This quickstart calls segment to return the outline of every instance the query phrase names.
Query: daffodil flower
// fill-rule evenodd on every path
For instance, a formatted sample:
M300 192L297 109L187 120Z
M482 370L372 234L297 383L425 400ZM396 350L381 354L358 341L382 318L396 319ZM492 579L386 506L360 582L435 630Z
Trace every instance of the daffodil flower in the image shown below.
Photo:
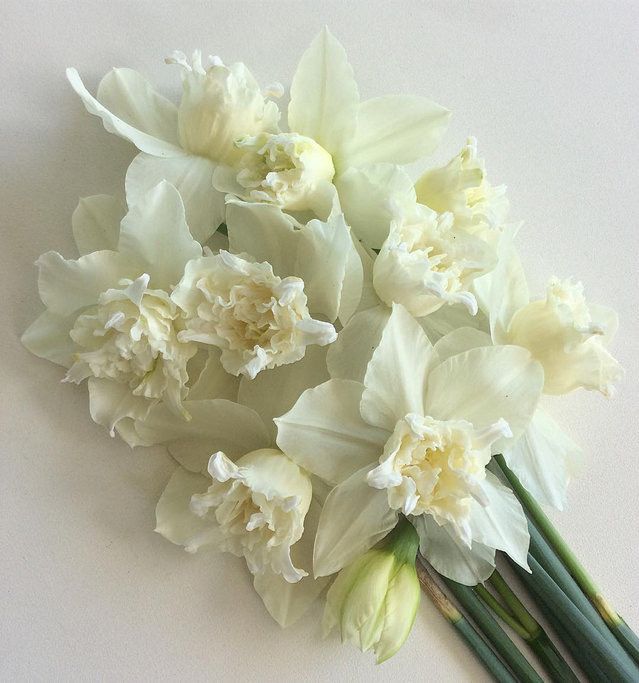
M312 579L312 554L320 507L313 495L313 488L309 474L275 447L272 416L288 411L304 388L323 382L327 377L324 349L316 347L299 362L262 373L254 381L242 376L238 398L247 405L223 398L187 398L183 404L191 416L191 421L181 420L162 405L158 405L134 425L135 436L140 444L164 443L180 465L170 479L158 503L156 511L157 532L190 552L209 546L243 557L253 576L254 586L272 617L285 627L302 616L326 586L326 579Z
M111 69L99 84L96 97L92 96L84 85L76 69L67 68L67 77L89 113L99 116L107 130L133 143L140 151L129 167L126 177L127 202L133 206L153 186L165 178L179 190L185 206L187 221L195 238L204 243L224 220L224 194L214 189L212 182L214 170L221 163L233 163L241 154L234 144L237 139L266 132L277 133L280 114L277 105L264 96L253 76L243 63L226 66L217 58L210 58L205 63L197 50L190 61L181 52L175 52L165 61L181 66L183 91L179 107L158 93L139 72L126 68Z
M153 405L163 402L182 419L189 417L183 406L188 377L187 364L197 351L196 344L178 340L181 323L180 309L168 298L172 289L182 276L185 264L202 253L201 246L191 235L185 220L184 208L179 194L173 186L163 181L149 191L137 205L131 208L122 221L113 249L103 249L86 254L75 260L67 260L56 252L48 252L38 259L40 296L47 309L24 333L22 340L29 351L69 368L65 380L78 383L88 378L91 415L96 422L108 428L113 434L123 421L144 417Z
M334 379L305 392L288 413L276 419L279 447L298 464L335 487L325 502L315 545L314 568L316 577L334 573L379 541L396 523L400 512L410 516L422 540L422 552L437 570L457 581L471 584L485 579L493 569L495 549L503 550L523 566L527 566L528 534L525 517L516 497L485 468L492 454L525 431L537 405L543 383L543 370L525 349L512 346L488 346L441 359L418 324L401 305L395 304L376 345L372 338L377 333L373 329L364 343L375 348L361 381ZM352 372L362 371L359 364Z

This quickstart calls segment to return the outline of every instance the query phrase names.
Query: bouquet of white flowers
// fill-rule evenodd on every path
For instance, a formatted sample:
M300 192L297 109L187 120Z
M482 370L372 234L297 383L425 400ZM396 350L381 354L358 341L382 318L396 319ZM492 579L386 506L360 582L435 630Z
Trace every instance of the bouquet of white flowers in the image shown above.
M412 629L422 586L498 681L540 681L538 674L494 617L506 623L528 643L553 681L576 680L575 673L496 567L497 551L504 553L568 650L591 681L637 681L638 639L602 596L542 511L541 504L562 508L569 482L580 463L580 450L539 407L539 397L584 388L610 396L622 370L607 348L618 326L614 311L586 301L581 283L552 277L542 298L531 298L515 244L518 225L509 222L505 187L490 184L474 138L445 166L428 170L415 182L404 167L432 153L445 132L450 112L422 96L383 96L362 102L343 47L324 29L303 55L291 84L286 130L280 123L279 83L262 90L246 66L174 52L167 60L182 72L182 98L176 107L135 70L112 69L92 97L73 68L66 75L88 111L139 150L125 174L125 201L104 194L81 199L71 221L79 259L48 252L38 259L40 296L46 309L22 336L31 352L66 368L65 382L87 382L91 418L134 447L164 444L178 464L157 505L157 532L192 553L209 544L244 558L266 608L282 627L294 623L315 600L325 597L324 626L384 661L397 652Z

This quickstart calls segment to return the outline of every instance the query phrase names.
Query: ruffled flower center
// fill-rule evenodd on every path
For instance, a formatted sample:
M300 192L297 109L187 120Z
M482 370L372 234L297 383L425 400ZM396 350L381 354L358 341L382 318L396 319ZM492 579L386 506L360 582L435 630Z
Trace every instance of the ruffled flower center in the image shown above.
M246 192L247 197L252 201L269 202L291 210L302 210L310 208L319 184L323 181L332 182L335 172L331 155L317 143L310 138L293 133L263 134L242 138L236 142L236 146L243 152L236 177L236 181Z
M180 341L195 341L216 346L222 349L221 361L226 371L236 375L243 374L253 379L261 370L297 361L303 357L308 344L328 344L336 338L336 332L331 324L312 319L309 314L303 281L294 277L280 278L274 275L270 264L250 262L221 250L218 255L201 260L203 268L189 274L189 282L178 287L191 287L190 302L187 307L186 329L179 334Z
M165 398L171 406L180 412L185 385L188 379L186 365L197 349L194 344L179 342L175 323L180 311L163 290L148 289L149 276L145 274L134 280L120 281L121 288L110 289L100 295L97 306L79 316L70 332L71 338L82 350L75 354L75 362L66 375L66 380L77 383L88 377L103 378L128 385L134 395L157 400Z
M220 548L237 556L245 556L250 572L257 574L268 569L283 576L286 581L295 583L308 574L304 571L295 567L291 559L291 547L302 535L304 518L310 502L310 483L299 473L299 469L282 454L268 450L257 451L242 459L235 465L221 452L216 453L209 464L209 471L214 481L206 493L194 495L191 500L191 510L200 517L213 516L221 537ZM282 466L292 471L286 473L289 479L300 479L300 493L291 495L287 490L277 490L278 477L259 476L256 472L256 468L272 466L281 473Z
M482 487L485 476L485 468L491 457L490 445L502 436L511 436L506 422L502 420L484 429L478 430L465 420L442 421L426 416L409 414L399 421L386 445L379 465L368 474L368 485L380 489L388 489L389 506L408 515L431 514L440 525L450 523L458 529L462 538L469 539L468 519L473 498L484 504L486 503Z

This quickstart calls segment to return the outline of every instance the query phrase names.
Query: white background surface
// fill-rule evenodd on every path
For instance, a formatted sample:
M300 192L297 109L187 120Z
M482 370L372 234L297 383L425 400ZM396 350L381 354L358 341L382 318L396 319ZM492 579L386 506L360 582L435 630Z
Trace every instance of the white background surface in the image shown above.
M200 47L229 61L245 60L263 85L277 79L288 85L299 55L325 22L346 46L364 97L409 92L424 94L453 110L454 117L438 163L455 154L469 132L477 136L493 181L508 184L513 216L527 221L519 241L532 285L538 293L549 274L582 278L591 300L616 306L623 322L614 349L628 373L614 402L584 391L551 403L554 414L586 451L587 468L571 489L569 510L556 517L561 528L614 603L634 627L639 627L639 587L637 579L639 456L637 211L638 3L606 2L173 2L3 0L0 23L0 110L1 314L0 607L0 680L20 680L483 681L485 674L425 600L411 636L401 653L382 667L334 639L320 640L318 608L292 630L283 633L267 616L239 559L215 554L188 556L153 533L154 505L173 467L160 449L131 451L89 420L85 388L60 384L61 369L31 356L19 346L18 336L39 311L33 262L46 249L74 256L69 219L79 196L119 191L134 148L105 132L98 120L88 116L64 79L64 67L76 65L91 90L111 66L133 66L170 91L177 94L179 73L161 62L170 50Z

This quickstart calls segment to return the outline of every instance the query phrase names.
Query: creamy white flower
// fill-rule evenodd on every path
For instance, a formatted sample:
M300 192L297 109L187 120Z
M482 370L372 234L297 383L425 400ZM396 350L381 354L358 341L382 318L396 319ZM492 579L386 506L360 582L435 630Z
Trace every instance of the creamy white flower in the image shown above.
M485 505L489 504L481 486L486 478L485 468L491 458L491 445L500 438L513 436L507 424L503 419L478 431L470 423L464 420L437 420L429 416L409 414L398 422L384 449L379 465L368 473L367 480L372 487L388 490L389 507L402 511L404 515L430 514L440 526L449 523L456 529L461 539L470 547L473 539L469 522L473 498Z
M106 227L114 220L111 210L95 215L96 223L81 221L76 224L79 244L98 246L115 244L116 250L105 248L85 254L76 260L67 260L55 252L44 254L38 259L40 296L47 309L23 335L23 342L33 353L68 367L67 380L77 382L88 379L91 415L95 421L127 438L121 430L123 420L144 418L155 404L164 403L183 420L187 416L182 406L188 380L187 363L197 350L196 344L178 339L182 313L168 295L183 274L185 263L202 254L202 247L192 238L185 220L183 204L177 190L164 181L149 191L137 205L131 207L119 226Z
M373 648L378 663L384 662L396 653L409 635L419 606L421 592L415 566L419 537L410 523L404 520L374 549L370 550L340 572L327 593L323 622L325 635L337 626L343 642L351 642L365 652Z
M326 345L335 340L336 332L332 324L313 319L309 315L303 281L295 277L282 278L275 276L269 263L255 263L222 250L218 254L191 261L186 267L184 276L173 292L172 298L185 312L185 328L177 337L182 341L193 341L218 347L222 350L221 363L228 372L253 378L261 371L300 360L305 354L306 346L311 344Z
M134 281L124 279L114 288L100 294L96 307L82 313L68 334L80 349L75 353L75 361L66 375L66 380L78 383L90 376L128 385L133 395L156 400L166 400L169 405L187 417L182 405L188 379L187 362L197 351L197 345L178 341L176 325L179 310L164 290L149 289L149 274L143 274Z
M399 211L399 215L392 221L390 233L375 260L373 272L373 283L378 296L389 306L394 302L401 303L415 316L420 317L432 313L445 304L463 304L473 316L478 310L477 302L470 288L474 279L490 271L496 263L496 256L493 249L482 239L455 228L452 213L437 214L423 205L416 204L408 211Z
M304 469L336 486L325 501L315 545L314 568L316 576L328 575L340 569L380 540L396 523L400 510L418 520L423 517L444 530L449 540L435 544L424 543L423 553L453 579L471 583L485 579L496 549L501 549L526 568L529 537L525 517L516 497L485 468L493 449L502 448L505 437L517 437L525 430L537 406L543 383L543 370L525 349L512 346L484 346L440 359L417 322L397 303L384 327L362 382L334 379L303 393L291 411L275 420L278 427L277 445ZM481 573L469 576L467 558L480 554ZM465 547L465 555L459 555L459 546Z
M598 390L608 397L614 392L614 385L622 376L621 367L603 345L613 337L617 327L616 315L611 310L587 305L581 283L553 278L548 283L545 300L532 301L514 313L506 334L508 342L526 347L544 368L545 377L544 392L552 394L564 394L580 386L588 389Z
M493 231L503 225L509 209L505 186L492 186L487 180L484 160L477 157L477 142L475 138L470 137L460 153L444 167L430 170L423 174L415 186L418 201L428 206L439 213L450 212L454 215L456 227L461 228L473 234L479 233L486 241L497 240L500 234Z
M333 181L348 223L357 235L371 247L378 248L388 234L389 222L385 211L371 210L371 203L383 204L396 194L394 187L380 181L395 164L408 164L432 152L438 144L447 126L449 111L427 99L413 96L387 96L361 101L356 82L344 48L327 29L323 29L301 58L291 83L291 96L288 112L289 131L313 140L330 155L336 172Z
M272 203L283 209L293 211L312 210L319 214L319 205L329 192L330 184L335 174L335 168L330 154L312 139L295 133L263 134L242 138L235 142L242 155L234 167L219 167L214 174L214 183L219 190L232 193L247 201Z
M182 66L183 93L179 107L157 93L142 75L131 69L112 69L100 82L96 99L88 92L75 69L67 69L67 77L89 112L100 117L106 129L132 142L141 152L130 165L126 179L127 202L132 206L153 186L163 178L176 186L184 201L189 225L195 237L203 244L224 219L224 195L213 187L212 176L218 163L232 164L243 155L234 144L237 139L266 132L277 132L280 113L275 103L267 100L246 66L239 62L226 67L218 58L210 58L204 64L200 51L195 51L190 61L182 52L176 52L165 61Z
M302 536L305 518L312 498L312 487L309 477L294 463L279 451L272 449L262 449L245 455L234 463L221 452L211 455L208 471L213 480L206 493L192 495L190 510L218 528L220 536L219 547L223 550L245 558L250 571L255 575L268 570L282 576L287 582L296 583L308 574L305 570L296 568L291 559L291 548Z

